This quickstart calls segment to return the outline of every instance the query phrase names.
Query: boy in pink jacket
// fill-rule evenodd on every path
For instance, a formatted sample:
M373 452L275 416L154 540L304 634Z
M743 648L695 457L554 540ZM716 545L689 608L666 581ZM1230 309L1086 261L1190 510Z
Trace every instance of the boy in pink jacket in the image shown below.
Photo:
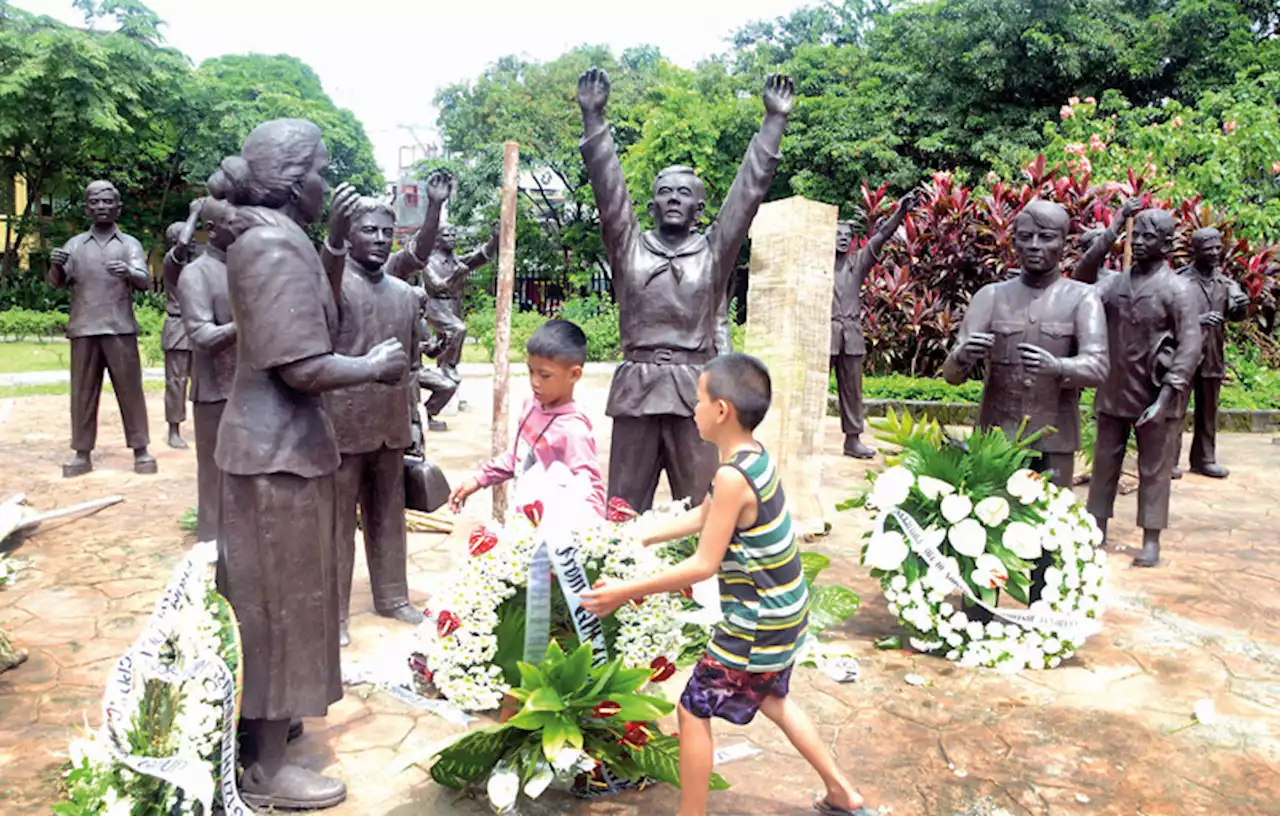
M452 510L457 513L469 496L481 489L520 477L532 469L542 472L557 463L567 468L574 478L583 481L591 508L603 517L606 511L606 494L590 419L574 404L574 389L582 374L587 352L587 339L582 330L572 322L553 318L534 331L526 346L527 364L534 397L523 406L514 445L508 451L484 464L479 475L468 479L454 490L448 501Z

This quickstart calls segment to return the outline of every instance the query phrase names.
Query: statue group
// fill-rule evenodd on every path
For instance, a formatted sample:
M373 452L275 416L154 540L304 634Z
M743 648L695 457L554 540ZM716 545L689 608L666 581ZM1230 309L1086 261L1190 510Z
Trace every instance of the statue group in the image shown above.
M243 792L252 805L300 809L331 807L346 797L343 783L287 762L286 747L300 717L321 717L342 694L339 650L347 643L358 507L377 613L412 625L423 617L409 602L406 575L406 471L421 465L424 448L418 401L425 387L428 431L445 429L437 418L459 383L462 289L469 274L495 256L497 236L464 257L455 256L456 233L439 221L452 181L440 172L428 178L426 218L410 244L393 253L393 211L343 184L332 195L327 237L318 252L305 230L325 212L328 153L318 126L303 120L274 120L258 126L208 181L208 196L193 203L188 220L171 226L163 270L167 296L165 408L171 446L180 447L188 376L195 425L199 538L218 541L218 586L237 612L244 651ZM958 383L986 365L980 425L1006 430L1055 428L1036 442L1040 469L1069 486L1081 437L1078 412L1081 389L1097 387L1098 436L1088 507L1106 531L1129 434L1137 434L1140 476L1138 518L1145 540L1137 565L1157 564L1183 416L1194 393L1196 418L1190 468L1211 477L1227 475L1216 461L1213 430L1222 375L1223 322L1241 316L1245 296L1218 271L1222 240L1212 230L1195 233L1196 263L1176 274L1166 259L1174 222L1164 210L1143 210L1133 222L1133 268L1115 273L1101 268L1118 232L1094 235L1071 279L1060 272L1070 221L1062 206L1036 199L1017 216L1014 241L1021 269L975 294L943 372ZM606 73L593 68L579 79L577 95L583 121L582 155L594 194L620 315L623 355L607 399L614 432L607 488L641 512L649 508L664 470L675 498L701 502L717 463L714 448L700 440L693 416L700 366L729 347L725 291L741 246L774 175L795 90L787 77L769 76L763 91L765 115L712 227L702 232L706 189L691 167L671 166L656 175L647 207L655 228L641 230L604 113L611 87ZM150 284L141 245L116 227L121 198L108 182L93 182L84 193L92 228L53 253L51 280L71 288L72 458L64 467L66 477L90 471L103 370L112 376L136 472L153 474L131 295ZM909 194L855 253L853 227L842 223L836 231L830 357L838 385L844 455L869 459L875 452L863 442L861 286L915 203ZM199 223L208 237L201 253L191 245ZM439 360L434 370L422 370L423 354ZM1138 208L1128 201L1117 222Z

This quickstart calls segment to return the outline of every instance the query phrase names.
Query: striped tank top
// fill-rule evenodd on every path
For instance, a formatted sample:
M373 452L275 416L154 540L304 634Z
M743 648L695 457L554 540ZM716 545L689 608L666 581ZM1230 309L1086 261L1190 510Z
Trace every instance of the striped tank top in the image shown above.
M779 475L768 453L741 451L721 466L739 470L751 485L757 498L757 517L752 527L735 531L719 570L721 604L724 617L708 644L707 655L730 668L754 672L777 672L790 666L808 627L808 590Z

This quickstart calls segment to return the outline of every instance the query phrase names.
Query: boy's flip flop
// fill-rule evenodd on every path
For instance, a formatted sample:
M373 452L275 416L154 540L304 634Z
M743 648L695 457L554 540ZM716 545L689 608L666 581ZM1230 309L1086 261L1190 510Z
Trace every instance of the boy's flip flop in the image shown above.
M824 800L821 799L814 802L813 808L822 816L878 816L878 813L869 808L864 804L853 810L836 807L829 804Z

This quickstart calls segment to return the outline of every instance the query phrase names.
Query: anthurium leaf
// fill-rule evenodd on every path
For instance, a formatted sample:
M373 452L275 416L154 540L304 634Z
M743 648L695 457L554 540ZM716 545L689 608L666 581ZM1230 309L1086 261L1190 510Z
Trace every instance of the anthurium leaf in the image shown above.
M647 722L656 720L674 711L674 705L661 698L635 694L623 695L616 701L619 705L621 710L613 718L625 722Z
M816 632L842 624L858 610L860 603L860 598L853 590L843 586L831 585L819 585L810 588L809 628Z
M520 674L521 686L524 689L530 691L538 689L546 685L546 678L538 667L532 665L522 661L517 663L517 668Z
M530 689L518 687L510 689L508 693L522 704L526 702L530 694L532 693Z
M556 712L546 711L531 711L526 709L519 712L508 720L506 724L526 731L536 731L544 727L546 723L556 716Z
M590 672L592 657L591 643L584 643L575 650L571 656L552 671L550 678L557 691L564 697L572 697L584 686Z
M556 757L560 751L571 739L581 745L582 735L577 725L562 715L557 714L548 720L542 731L542 749L545 756L550 760Z
M810 552L805 552L801 554L801 562L806 582L812 585L818 574L830 566L830 558L822 554Z
M609 683L622 665L622 659L618 658L601 667L591 670L591 677L595 679L586 697L594 698L607 688Z
M646 668L636 668L634 669L622 669L616 672L608 684L607 691L610 696L637 691L647 683L651 675L651 671Z
M531 692L522 710L531 712L544 711L558 712L565 708L565 703L557 691L549 686L543 686Z
M553 638L548 645L542 666L544 673L558 665L565 659L565 653L557 641Z

